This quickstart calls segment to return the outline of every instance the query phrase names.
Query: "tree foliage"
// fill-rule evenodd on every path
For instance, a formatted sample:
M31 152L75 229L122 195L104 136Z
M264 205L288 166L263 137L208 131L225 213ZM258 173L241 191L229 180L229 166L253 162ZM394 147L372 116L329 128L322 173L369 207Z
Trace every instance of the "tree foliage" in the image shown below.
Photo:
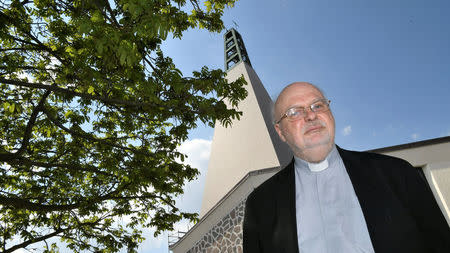
M186 139L189 130L196 127L199 121L212 126L217 120L226 126L241 115L236 109L237 103L246 96L243 78L228 84L222 70L211 70L206 67L192 73L191 77L184 76L171 59L160 50L160 45L169 35L180 38L187 29L202 28L216 33L223 29L221 17L225 8L233 6L235 0L210 0L203 3L183 0L15 0L0 2L0 186L0 239L2 252L11 252L16 249L30 247L36 242L46 243L49 238L60 238L71 250L116 252L122 248L134 251L143 238L138 228L142 226L156 227L156 234L173 228L173 224L183 218L195 220L196 214L182 212L175 206L174 198L183 192L182 187L185 182L196 177L198 171L182 162L186 156L175 149ZM55 244L46 246L46 251L58 251ZM116 221L130 216L130 222L123 224ZM12 244L14 238L20 242Z

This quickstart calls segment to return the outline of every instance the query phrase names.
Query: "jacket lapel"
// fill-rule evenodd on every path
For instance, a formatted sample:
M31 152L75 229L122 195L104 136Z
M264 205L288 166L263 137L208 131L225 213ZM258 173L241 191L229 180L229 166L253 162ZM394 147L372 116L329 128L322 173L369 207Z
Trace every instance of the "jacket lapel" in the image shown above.
M383 210L384 202L389 198L386 198L386 190L380 184L379 173L376 168L374 168L366 161L364 165L360 159L360 157L351 152L342 149L338 147L338 150L344 163L360 205L364 216L373 247L377 252L377 247L375 238L376 231L379 225L382 225L383 221L379 220L385 215L379 213L385 211Z
M295 183L294 162L292 161L279 175L277 193L277 221L274 227L274 236L276 241L275 245L278 245L277 252L294 253L299 253L298 244L296 223L295 200Z

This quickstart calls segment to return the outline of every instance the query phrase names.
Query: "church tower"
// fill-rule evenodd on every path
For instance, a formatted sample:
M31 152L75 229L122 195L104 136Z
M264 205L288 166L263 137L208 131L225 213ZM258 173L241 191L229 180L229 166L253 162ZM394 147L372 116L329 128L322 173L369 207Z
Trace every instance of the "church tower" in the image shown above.
M225 69L227 73L226 79L231 82L243 75L247 83L246 87L248 92L247 98L240 102L238 109L243 112L240 120L234 120L231 127L226 128L216 121L214 132L203 197L200 218L202 217L214 206L246 175L251 171L275 167L287 164L292 158L292 154L287 145L280 140L273 126L271 113L273 102L251 65L242 37L235 29L229 29L224 36Z

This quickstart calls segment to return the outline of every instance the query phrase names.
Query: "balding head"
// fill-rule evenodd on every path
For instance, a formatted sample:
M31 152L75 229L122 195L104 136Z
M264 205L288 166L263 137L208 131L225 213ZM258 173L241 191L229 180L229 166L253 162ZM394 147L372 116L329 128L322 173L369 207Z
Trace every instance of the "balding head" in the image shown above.
M323 97L325 97L324 92L318 87L310 83L306 82L293 82L285 87L280 93L277 98L274 104L273 110L272 112L273 122L276 122L281 116L286 111L280 111L279 105L283 98L284 97L288 94L291 89L302 86L305 87L310 87L317 90L322 96Z
M315 112L311 111L310 105L319 101L325 99L323 92L319 88L312 84L305 82L295 82L287 86L282 90L275 103L273 112L275 125L275 128L281 139L289 145L295 155L309 162L321 162L328 154L334 145L335 123L331 111ZM291 108L303 108L307 111L305 117L294 120L287 118L282 118L286 111Z

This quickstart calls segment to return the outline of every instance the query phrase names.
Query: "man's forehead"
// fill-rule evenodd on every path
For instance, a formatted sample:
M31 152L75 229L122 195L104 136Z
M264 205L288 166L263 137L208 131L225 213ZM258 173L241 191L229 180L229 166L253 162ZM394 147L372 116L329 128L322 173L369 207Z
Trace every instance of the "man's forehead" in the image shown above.
M306 102L313 102L324 97L321 91L313 85L308 83L293 83L284 88L278 97L275 105L278 109L278 107L283 105L283 107L290 106L294 105L286 105L286 103L300 103L304 99L312 100Z
M293 83L284 88L282 92L281 91L280 96L287 96L291 94L301 95L302 94L313 93L317 93L321 95L322 97L322 92L316 87L313 85L309 83Z

